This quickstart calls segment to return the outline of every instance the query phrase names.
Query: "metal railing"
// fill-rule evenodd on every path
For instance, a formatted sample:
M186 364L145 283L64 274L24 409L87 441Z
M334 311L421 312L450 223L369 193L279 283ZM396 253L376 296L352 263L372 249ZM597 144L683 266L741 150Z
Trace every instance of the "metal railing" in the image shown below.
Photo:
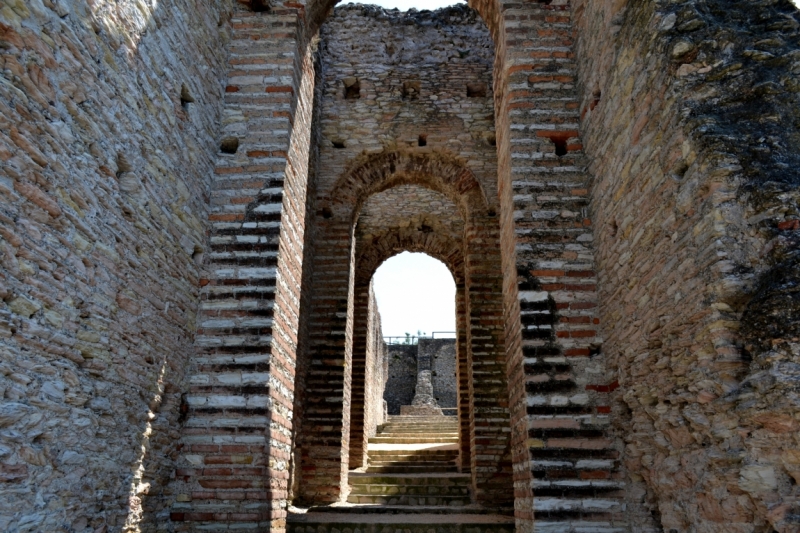
M456 332L433 332L429 335L425 334L421 335L413 335L407 334L404 336L383 336L384 342L388 345L417 345L420 339L456 339Z

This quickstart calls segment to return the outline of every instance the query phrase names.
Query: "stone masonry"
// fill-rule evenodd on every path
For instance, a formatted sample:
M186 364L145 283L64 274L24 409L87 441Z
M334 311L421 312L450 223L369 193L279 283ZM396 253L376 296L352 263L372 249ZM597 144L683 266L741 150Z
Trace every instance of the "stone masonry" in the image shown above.
M384 394L388 407L388 414L393 415L400 414L402 406L412 406L418 396L419 378L420 370L429 370L430 398L437 407L445 409L447 415L457 412L458 398L456 339L442 339L420 338L417 344L402 344L389 346L389 372ZM424 358L428 363L421 363ZM421 369L420 365L427 367Z
M387 411L389 415L400 415L400 406L412 404L416 382L416 371L417 367L416 358L418 347L412 344L388 345L388 357L389 361L388 372L388 377L384 394L384 398L387 403Z
M800 94L800 13L789 0L469 0L469 6L406 13L322 0L0 0L0 530L11 532L175 532L284 531L290 504L324 506L348 499L350 471L368 462L368 443L384 420L383 387L390 372L370 281L379 264L401 251L425 252L447 264L456 282L455 406L458 441L450 452L478 512L512 512L519 532L795 533L800 530Z

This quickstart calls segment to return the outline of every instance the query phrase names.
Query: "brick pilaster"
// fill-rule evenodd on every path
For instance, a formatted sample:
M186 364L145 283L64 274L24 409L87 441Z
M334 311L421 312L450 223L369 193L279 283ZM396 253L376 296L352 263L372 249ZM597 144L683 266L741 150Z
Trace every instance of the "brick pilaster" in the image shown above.
M197 351L190 368L191 388L184 400L186 418L181 437L182 448L175 484L176 501L171 516L180 531L254 527L280 531L285 527L288 490L300 293L302 286L304 233L313 84L312 63L296 8L282 8L263 13L238 10L231 21L232 34L222 140L211 197L210 232L196 342Z

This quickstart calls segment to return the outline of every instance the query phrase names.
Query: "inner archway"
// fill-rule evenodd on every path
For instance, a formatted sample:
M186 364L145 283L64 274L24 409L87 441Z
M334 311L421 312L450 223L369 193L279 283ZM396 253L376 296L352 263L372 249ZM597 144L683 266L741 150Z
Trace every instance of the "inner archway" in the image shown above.
M376 271L373 277L374 288L383 327L384 337L402 342L410 336L434 337L436 333L456 333L455 307L456 287L454 279L444 263L424 253L403 252L385 261Z

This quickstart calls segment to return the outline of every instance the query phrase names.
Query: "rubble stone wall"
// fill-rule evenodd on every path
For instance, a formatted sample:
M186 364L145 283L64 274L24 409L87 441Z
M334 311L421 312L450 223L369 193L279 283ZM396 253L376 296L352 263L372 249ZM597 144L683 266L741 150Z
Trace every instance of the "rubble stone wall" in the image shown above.
M410 405L413 399L416 381L417 365L416 360L417 346L412 344L406 345L401 344L397 345L388 345L388 352L389 364L388 377L384 397L387 403L389 415L399 415L401 406Z
M589 2L575 1L582 94L582 128L594 180L592 191L604 348L620 385L613 404L618 433L626 438L625 465L635 493L646 493L651 511L665 531L741 532L798 530L797 440L799 419L797 390L798 360L798 140L797 103L798 11L787 1Z
M7 1L0 6L0 407L0 531L119 531L136 529L144 521L168 521L168 500L164 492L173 473L179 434L181 396L187 389L185 366L190 357L198 307L199 264L206 250L205 223L221 114L230 7L228 2L169 0L153 2Z
M433 392L438 405L442 408L455 408L457 404L456 361L456 343L454 339L419 339L419 351L428 353L431 361Z

